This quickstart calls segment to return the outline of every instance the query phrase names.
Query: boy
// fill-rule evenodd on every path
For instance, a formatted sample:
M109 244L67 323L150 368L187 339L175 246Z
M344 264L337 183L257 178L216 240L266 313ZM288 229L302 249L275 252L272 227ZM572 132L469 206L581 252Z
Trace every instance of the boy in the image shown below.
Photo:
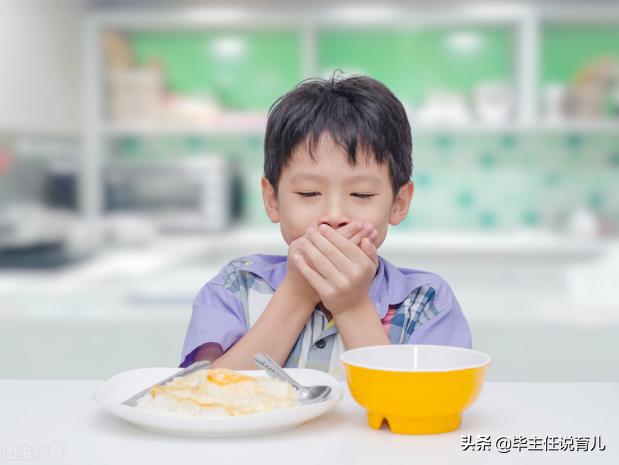
M253 354L265 351L283 366L321 369L344 380L339 354L346 349L371 345L410 343L450 345L471 348L471 339L468 325L448 284L436 274L396 267L376 254L386 236L388 224L397 225L406 217L413 194L411 130L404 108L397 98L380 82L365 76L354 76L338 79L334 76L330 80L308 79L276 101L269 111L264 147L265 155L262 194L266 212L272 222L279 223L283 238L289 247L287 256L253 255L233 260L200 290L194 301L192 314L183 349L181 368L198 360L211 359L215 368L254 369Z

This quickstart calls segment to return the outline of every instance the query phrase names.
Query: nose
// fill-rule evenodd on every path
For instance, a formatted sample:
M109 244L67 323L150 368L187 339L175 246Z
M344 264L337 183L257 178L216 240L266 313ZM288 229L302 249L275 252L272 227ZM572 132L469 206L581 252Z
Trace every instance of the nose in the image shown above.
M350 220L346 213L345 208L342 201L335 198L331 198L329 202L325 211L320 219L319 224L326 224L333 228L333 229L337 229L346 225L350 222Z

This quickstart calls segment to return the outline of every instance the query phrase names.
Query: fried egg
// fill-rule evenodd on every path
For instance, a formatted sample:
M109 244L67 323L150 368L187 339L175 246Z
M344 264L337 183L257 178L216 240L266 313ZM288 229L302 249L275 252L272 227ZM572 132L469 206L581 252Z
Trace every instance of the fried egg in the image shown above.
M249 376L234 370L220 368L199 370L186 376L176 377L163 386L157 385L150 389L143 397L138 400L138 407L166 414L196 416L236 416L267 412L275 409L291 407L296 404L296 396L293 388L287 383L266 377L257 377Z

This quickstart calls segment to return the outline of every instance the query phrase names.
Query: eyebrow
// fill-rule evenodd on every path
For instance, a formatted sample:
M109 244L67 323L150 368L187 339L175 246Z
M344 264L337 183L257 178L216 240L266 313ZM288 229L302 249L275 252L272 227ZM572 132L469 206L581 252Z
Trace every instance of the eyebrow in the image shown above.
M379 184L382 182L378 176L369 174L364 175L360 175L356 175L345 178L344 181L350 183L360 181L370 181ZM291 182L305 180L310 180L323 181L327 179L326 177L320 175L308 173L297 173L291 178Z

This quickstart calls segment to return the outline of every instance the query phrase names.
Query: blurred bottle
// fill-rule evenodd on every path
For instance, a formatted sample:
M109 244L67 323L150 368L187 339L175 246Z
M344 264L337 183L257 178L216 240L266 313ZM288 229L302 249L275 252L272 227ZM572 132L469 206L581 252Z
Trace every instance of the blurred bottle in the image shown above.
M572 236L585 239L594 239L599 237L601 232L599 219L595 212L589 208L584 206L578 206L568 217L566 223L566 232Z
M557 82L553 82L543 87L543 112L545 120L551 122L559 122L564 120L564 112L563 110L566 92L566 85Z
M474 88L472 95L473 110L476 117L480 122L491 124L505 123L513 117L514 105L514 99L513 92L510 86L506 83L498 81L487 81L481 83Z

